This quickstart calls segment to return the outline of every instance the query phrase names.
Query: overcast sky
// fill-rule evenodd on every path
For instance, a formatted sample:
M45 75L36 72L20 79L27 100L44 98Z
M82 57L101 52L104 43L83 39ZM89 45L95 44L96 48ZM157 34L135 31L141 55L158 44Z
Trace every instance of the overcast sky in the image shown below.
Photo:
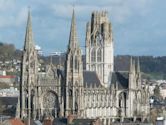
M77 30L80 44L83 50L84 49L85 43L85 30L86 22L90 20L91 12L95 10L107 10L109 14L109 18L112 23L113 28L114 46L116 55L127 55L125 54L134 55L145 55L162 56L166 55L166 0L0 0L0 41L15 44L16 47L20 49L23 47L27 17L28 6L31 6L34 40L37 45L41 46L42 50L46 53L51 53L55 51L60 51L65 52L68 43L70 27L72 11L73 5L75 5L75 10L77 22Z

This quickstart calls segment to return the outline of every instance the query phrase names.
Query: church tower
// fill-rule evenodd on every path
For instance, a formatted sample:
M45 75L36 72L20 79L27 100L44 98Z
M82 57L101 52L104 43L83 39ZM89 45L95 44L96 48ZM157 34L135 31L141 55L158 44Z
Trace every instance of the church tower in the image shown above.
M82 57L81 50L79 46L76 30L76 27L75 14L74 10L73 10L71 26L69 40L68 48L66 58L66 69L65 73L66 77L66 93L65 98L66 96L65 111L65 116L67 116L71 114L79 116L82 116L83 102L82 104L83 96L83 70Z
M104 11L100 12L93 12L91 17L91 21L87 23L86 34L86 70L95 71L96 71L103 85L108 85L110 80L109 80L111 76L111 72L113 72L114 68L114 62L113 45L112 30L112 26L108 18L108 13Z
M37 56L37 52L35 49L35 45L34 45L32 29L31 14L30 10L29 9L28 16L27 25L26 29L25 40L23 51L22 63L21 72L21 76L20 93L20 117L23 118L25 117L26 119L27 117L30 118L28 119L36 117L35 116L36 111L35 113L37 107L35 107L36 90L35 85L37 84L38 62Z

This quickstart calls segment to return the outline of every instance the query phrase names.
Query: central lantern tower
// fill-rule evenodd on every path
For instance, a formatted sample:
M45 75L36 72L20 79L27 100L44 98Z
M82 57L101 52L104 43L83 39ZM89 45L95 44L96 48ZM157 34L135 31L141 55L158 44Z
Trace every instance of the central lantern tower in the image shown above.
M107 86L108 85L111 78L111 72L113 72L114 66L113 62L114 62L113 48L112 29L111 23L109 21L107 12L103 11L101 12L93 12L91 17L91 21L87 23L86 34L86 70L95 71L98 75L102 83Z

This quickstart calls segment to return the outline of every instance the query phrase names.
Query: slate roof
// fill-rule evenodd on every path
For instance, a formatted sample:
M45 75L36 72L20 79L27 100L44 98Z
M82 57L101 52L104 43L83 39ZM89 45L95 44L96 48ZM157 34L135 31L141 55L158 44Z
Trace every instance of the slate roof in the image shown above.
M118 88L121 89L126 89L128 88L129 78L129 73L127 72L120 71L118 72L113 72L111 78L111 84L116 84L116 83L118 84ZM83 72L84 86L86 86L86 83L88 87L92 86L92 88L95 84L96 87L102 86L102 85L96 72L94 71L85 71Z
M53 120L53 124L51 125L67 125L67 118L56 118Z
M94 119L73 119L72 123L70 124L73 125L89 125L94 121L96 120ZM53 120L53 124L51 125L67 125L67 118L56 118Z
M96 87L101 86L101 83L97 74L95 71L83 71L83 75L84 85L85 87L87 83L87 87L90 87L92 83L92 88L95 84Z
M127 89L128 88L129 78L129 73L127 72L113 72L112 75L111 84L116 84L117 83L118 84L118 88L121 89Z
M18 97L0 97L0 100L2 107L1 106L0 108L2 108L2 111L0 113L5 114L5 115L14 117L16 114L16 109L18 101Z
M90 125L96 120L94 119L74 119L72 123L72 125Z
M0 102L1 100L2 105L17 105L18 99L18 97L0 97Z

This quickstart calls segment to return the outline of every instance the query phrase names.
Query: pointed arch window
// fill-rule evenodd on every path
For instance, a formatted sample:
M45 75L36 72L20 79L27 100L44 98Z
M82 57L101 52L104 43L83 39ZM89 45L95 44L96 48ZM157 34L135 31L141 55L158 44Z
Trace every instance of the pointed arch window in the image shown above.
M100 48L99 48L97 52L97 62L101 62L102 60L102 52Z
M76 55L75 60L75 68L77 71L78 67L78 60Z
M72 108L73 98L72 99L73 93L72 89L69 89L69 107Z
M93 48L91 52L91 61L94 62L96 61L96 50Z
M78 112L78 104L79 103L75 102L75 109L76 115Z

